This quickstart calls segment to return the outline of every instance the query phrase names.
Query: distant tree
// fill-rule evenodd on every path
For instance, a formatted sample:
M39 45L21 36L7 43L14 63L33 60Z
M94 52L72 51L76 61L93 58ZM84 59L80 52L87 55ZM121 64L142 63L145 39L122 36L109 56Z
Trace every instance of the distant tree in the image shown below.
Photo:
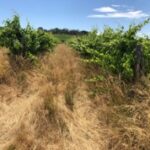
M38 30L44 31L43 27L39 27Z
M64 29L54 28L54 29L47 30L47 32L50 32L54 34L67 34L67 35L87 35L88 34L88 31L79 31L79 30L69 30L70 29L64 28ZM46 31L46 30L45 31Z

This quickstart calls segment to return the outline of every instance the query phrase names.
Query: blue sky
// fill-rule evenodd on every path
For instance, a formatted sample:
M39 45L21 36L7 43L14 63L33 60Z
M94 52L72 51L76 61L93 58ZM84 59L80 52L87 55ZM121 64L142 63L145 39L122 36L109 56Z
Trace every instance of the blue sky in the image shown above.
M150 14L150 0L0 0L0 24L5 19L9 18L16 12L21 16L21 22L24 27L28 20L35 28L41 26L48 29L57 27L61 28L65 28L85 30L89 30L96 27L100 30L103 30L104 25L108 25L112 27L116 27L122 25L126 27L131 23L137 23L142 21L147 18ZM147 25L142 32L150 34L150 25Z

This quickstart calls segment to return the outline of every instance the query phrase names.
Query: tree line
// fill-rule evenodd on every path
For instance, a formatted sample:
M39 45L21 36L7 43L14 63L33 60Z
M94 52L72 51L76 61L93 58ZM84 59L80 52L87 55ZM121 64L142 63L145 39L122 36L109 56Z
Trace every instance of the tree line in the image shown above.
M75 35L86 35L90 32L84 30L80 31L81 30L74 30L76 29L71 30L66 28L62 29L58 28L50 29L44 29L43 27L39 27L38 30L41 30L46 32L50 32L54 34L62 34Z

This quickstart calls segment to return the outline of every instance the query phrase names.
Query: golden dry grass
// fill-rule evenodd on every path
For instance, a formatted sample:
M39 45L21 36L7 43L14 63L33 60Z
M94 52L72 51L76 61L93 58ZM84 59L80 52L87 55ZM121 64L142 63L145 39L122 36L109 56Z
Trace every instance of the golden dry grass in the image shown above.
M149 90L150 92L149 86L148 86L150 83L147 79L146 83L144 80L139 82L140 83L132 84L127 83L129 84L124 83L120 80L109 75L108 75L105 80L95 84L94 83L90 83L91 87L94 87L97 89L94 99L95 109L100 112L99 113L98 117L101 124L107 132L106 136L107 140L107 149L110 150L149 150L150 148L150 120L149 116L150 112L149 106L150 102L150 95ZM91 88L89 89L92 90Z
M53 53L42 56L41 57L37 66L31 68L27 61L19 57L14 62L4 53L0 53L0 64L1 68L0 73L1 80L0 87L0 149L5 150L121 150L149 150L150 146L150 97L148 83L150 81L139 83L133 86L131 85L127 85L117 78L106 74L95 67L88 67L81 62L79 56L71 49L65 45L60 44L56 47ZM86 82L87 79L96 74L104 75L104 80L98 82L90 83ZM19 62L23 62L23 66L18 65Z
M88 149L88 150L97 149L98 150L106 145L102 141L103 138L100 133L101 133L96 112L92 110L92 102L89 100L86 86L84 82L83 68L79 58L72 50L64 45L59 45L52 54L47 54L45 57L41 58L40 62L37 68L27 71L25 70L26 77L25 81L29 83L29 87L24 87L24 83L20 84L26 89L22 92L17 88L15 89L11 85L6 83L0 86L7 87L2 91L0 93L3 97L0 101L0 130L0 149L12 149L14 148L18 150L39 149L49 150L53 149L64 150L79 150Z

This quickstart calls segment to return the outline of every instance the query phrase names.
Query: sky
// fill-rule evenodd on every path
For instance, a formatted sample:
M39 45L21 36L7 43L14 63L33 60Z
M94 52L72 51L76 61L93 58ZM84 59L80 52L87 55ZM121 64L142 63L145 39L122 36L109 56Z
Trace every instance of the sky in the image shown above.
M97 28L101 31L105 25L110 26L114 28L120 26L124 26L127 28L129 24L133 23L137 23L141 22L150 16L150 0L0 0L0 26L4 22L2 21L12 17L15 13L19 14L21 19L21 23L23 27L29 22L35 28L42 27L48 29L54 28L56 27L60 28L64 28L84 30L90 30L93 28ZM141 33L150 34L150 24L143 28Z

